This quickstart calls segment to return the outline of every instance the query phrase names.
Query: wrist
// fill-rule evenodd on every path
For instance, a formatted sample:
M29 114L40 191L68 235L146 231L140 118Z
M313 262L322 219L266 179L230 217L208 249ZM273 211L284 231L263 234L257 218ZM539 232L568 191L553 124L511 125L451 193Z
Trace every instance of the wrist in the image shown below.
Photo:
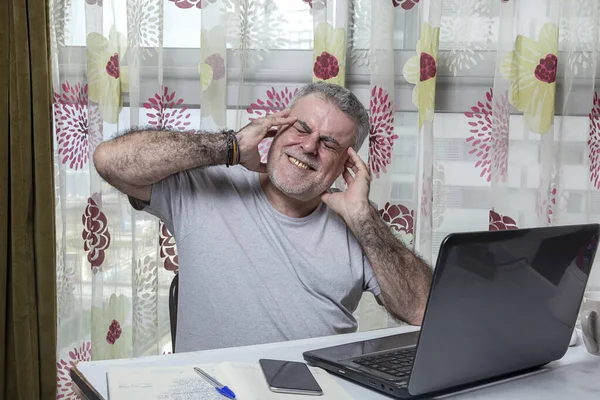
M227 136L221 131L207 133L200 131L190 132L189 138L192 140L184 146L180 146L176 150L170 157L180 165L177 171L187 170L193 168L222 165L228 163L228 143Z
M245 166L248 161L248 157L250 157L257 149L257 144L250 138L246 136L248 136L244 129L242 129L236 133L237 142L240 155L240 163Z
M239 144L238 139L234 130L229 130L221 132L226 138L226 159L225 164L227 167L239 164L240 162L240 157L241 153Z
M348 214L346 223L350 227L353 232L368 223L373 221L380 220L379 215L376 209L368 202L366 202L358 207L356 210Z

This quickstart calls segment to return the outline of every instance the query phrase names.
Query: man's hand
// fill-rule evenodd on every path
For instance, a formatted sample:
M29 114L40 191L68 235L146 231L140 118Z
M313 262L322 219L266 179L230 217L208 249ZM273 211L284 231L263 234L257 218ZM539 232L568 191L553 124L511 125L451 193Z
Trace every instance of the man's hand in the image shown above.
M347 186L346 192L336 192L334 193L324 192L321 197L322 201L328 205L332 210L339 214L352 229L353 224L365 217L371 212L371 207L368 199L370 187L371 175L367 166L353 148L348 148L349 157L345 164L342 176ZM354 177L350 172L354 172Z
M289 117L290 109L271 114L253 121L240 130L236 135L238 142L240 153L240 164L250 170L262 173L266 172L266 164L261 163L261 158L258 149L259 143L265 138L275 136L278 132L278 128L287 125L291 125L296 122L297 117Z
M414 325L420 325L422 321L432 276L431 268L417 255L410 250L399 240L395 237L380 216L376 208L372 207L368 200L371 177L368 167L351 147L348 151L349 156L342 175L348 187L345 192L323 193L321 198L330 208L341 216L355 236L370 262L381 291L380 299L388 311L395 317Z

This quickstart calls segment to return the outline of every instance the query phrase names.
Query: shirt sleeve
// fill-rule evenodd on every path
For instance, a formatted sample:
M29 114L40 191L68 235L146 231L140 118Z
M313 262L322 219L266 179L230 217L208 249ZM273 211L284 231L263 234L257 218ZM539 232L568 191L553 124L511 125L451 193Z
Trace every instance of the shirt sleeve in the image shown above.
M202 195L210 179L200 168L184 171L174 174L152 185L151 195L149 203L129 196L129 202L134 209L147 212L155 216L163 221L171 233L181 236L186 233L179 230L181 222L198 215L209 212L214 203L210 197ZM202 197L201 201L198 200Z
M381 290L373 271L370 263L366 255L363 254L364 274L364 283L363 290L371 292L375 297L379 296L381 294Z
M128 196L129 201L133 208L139 211L144 211L155 216L164 222L170 232L174 232L173 222L175 217L180 211L177 206L172 200L177 198L181 198L182 194L182 183L185 179L185 172L179 172L168 177L152 185L150 202L146 202L142 200Z

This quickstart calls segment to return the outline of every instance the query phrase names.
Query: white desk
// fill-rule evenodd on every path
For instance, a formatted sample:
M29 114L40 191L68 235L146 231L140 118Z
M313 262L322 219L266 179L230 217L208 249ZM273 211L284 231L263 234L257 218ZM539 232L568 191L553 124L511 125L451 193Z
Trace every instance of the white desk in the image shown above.
M400 327L366 332L260 345L139 358L100 361L82 362L77 365L77 373L106 400L107 396L106 372L109 367L134 365L147 366L172 366L199 363L210 363L226 361L257 362L259 358L270 358L303 361L302 353L307 350L414 330L414 327ZM578 345L570 348L565 356L560 360L549 364L544 371L507 382L451 396L456 399L496 399L500 400L513 399L526 400L533 399L556 400L573 399L600 399L600 357L589 355L581 341ZM382 400L388 397L343 379L335 377L342 386L357 400Z

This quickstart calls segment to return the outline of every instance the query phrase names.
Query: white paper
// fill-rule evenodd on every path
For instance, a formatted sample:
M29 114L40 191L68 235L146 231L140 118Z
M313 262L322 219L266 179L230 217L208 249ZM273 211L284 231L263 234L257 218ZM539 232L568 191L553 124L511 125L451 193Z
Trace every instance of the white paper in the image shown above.
M192 369L195 366L199 367L218 380L221 384L226 385L236 394L236 400L352 400L351 396L323 369L315 367L308 367L324 392L322 396L275 393L269 389L259 364L253 363L223 363L219 364L205 364L170 367L142 367L110 368L107 373L109 394L109 400L132 400L136 399L155 400L225 400L214 388Z
M151 367L139 368L131 367L129 368L117 368L109 369L107 373L108 378L109 400L131 400L135 399L156 400L224 400L223 396L218 393L216 389L194 371L192 367ZM206 366L205 371L212 375L216 372L212 367Z

